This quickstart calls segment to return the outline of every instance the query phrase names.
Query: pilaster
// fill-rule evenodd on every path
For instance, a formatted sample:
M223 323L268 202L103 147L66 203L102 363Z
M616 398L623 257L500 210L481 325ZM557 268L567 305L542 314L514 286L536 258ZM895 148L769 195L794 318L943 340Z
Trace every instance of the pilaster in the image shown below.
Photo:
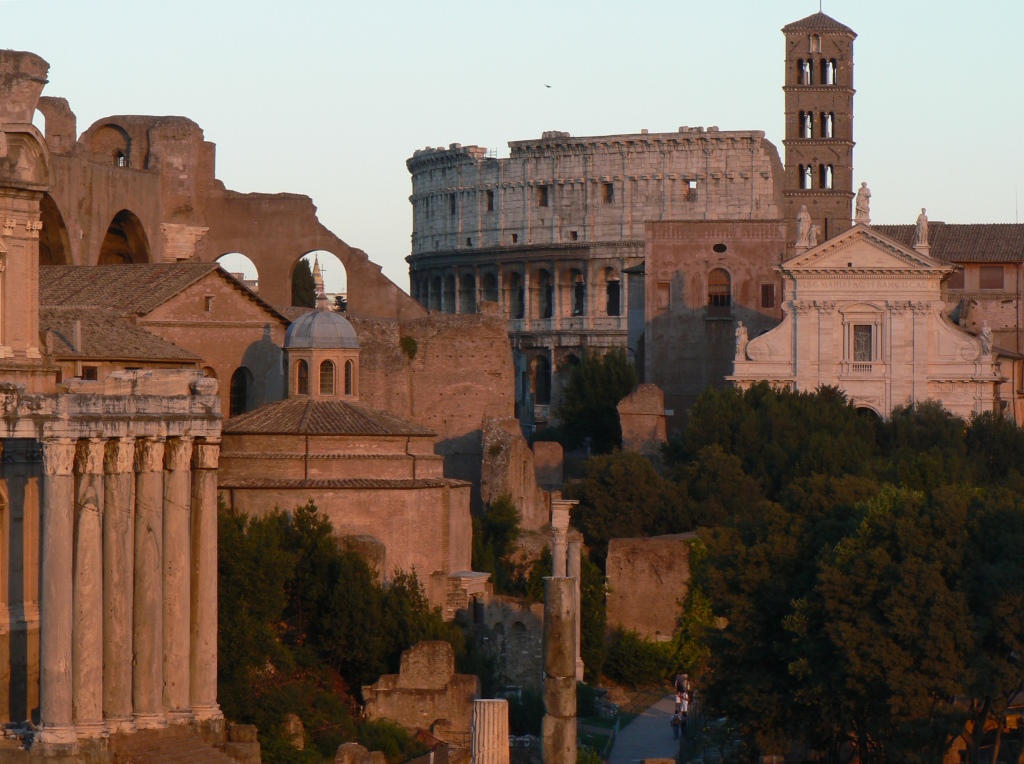
M218 603L217 580L218 559L217 552L217 472L219 457L219 444L200 440L193 447L192 477L191 596L190 669L190 702L193 715L199 721L222 719L223 715L217 703L217 611Z
M73 703L75 728L80 738L99 737L106 732L103 720L103 580L103 545L101 511L104 502L103 493L104 442L100 438L78 441L75 465L75 523L73 657Z

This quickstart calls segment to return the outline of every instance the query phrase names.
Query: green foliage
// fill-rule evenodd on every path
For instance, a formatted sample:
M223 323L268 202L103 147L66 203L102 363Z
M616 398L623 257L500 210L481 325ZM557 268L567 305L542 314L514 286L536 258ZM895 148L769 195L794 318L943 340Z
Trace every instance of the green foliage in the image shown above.
M635 631L619 628L611 633L604 667L606 675L617 682L633 687L653 685L664 681L673 671L671 643L658 643L645 640Z
M418 351L418 343L415 338L408 336L402 336L399 342L402 352L407 356L410 361L414 360Z
M580 618L581 642L580 649L585 668L585 678L592 682L598 681L604 669L606 650L607 615L606 608L607 579L600 569L585 556L581 549L581 569L580 588L581 609Z
M316 308L316 285L308 260L302 259L297 263L292 275L292 296L291 305L299 307Z
M593 687L582 682L577 682L576 688L577 704L577 716L582 717L594 716L596 713L596 706L597 694Z
M482 517L473 519L473 535L472 564L474 570L490 573L497 594L522 594L524 572L513 558L520 533L521 514L509 495L503 495L488 504Z
M577 764L603 764L604 761L599 751L589 746L581 745L577 749Z
M616 405L635 388L638 382L636 370L628 360L624 349L618 348L610 351L604 356L586 355L580 365L573 367L558 412L569 448L579 448L589 436L594 453L607 453L621 446L621 431Z
M402 727L388 720L366 721L359 730L358 742L371 751L380 751L384 753L389 764L398 764L411 758L425 754L429 749L426 745L416 740Z
M366 562L354 552L340 549L330 523L311 502L288 513L278 511L259 519L222 508L219 517L219 700L229 719L258 725L266 763L321 761L316 752L330 759L341 742L379 734L390 761L399 762L422 748L406 736L370 729L358 719L350 689L375 681L381 673L397 672L401 651L424 639L447 639L459 656L464 650L462 633L432 610L415 575L396 571L387 585L378 584ZM282 721L288 712L299 715L311 739L306 751L297 753L282 737Z
M523 687L519 692L508 699L509 705L509 727L511 735L523 735L527 734L540 735L544 713L543 691L527 687Z

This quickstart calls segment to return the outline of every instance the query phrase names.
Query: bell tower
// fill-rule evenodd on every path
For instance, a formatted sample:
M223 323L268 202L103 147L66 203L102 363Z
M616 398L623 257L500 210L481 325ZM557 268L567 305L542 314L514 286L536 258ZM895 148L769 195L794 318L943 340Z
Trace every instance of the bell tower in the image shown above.
M785 163L784 214L788 222L787 242L791 248L796 239L796 217L802 205L806 205L813 224L819 226L818 243L834 236L851 227L853 191L853 45L856 35L855 31L820 12L785 26L782 30L786 37L785 94Z

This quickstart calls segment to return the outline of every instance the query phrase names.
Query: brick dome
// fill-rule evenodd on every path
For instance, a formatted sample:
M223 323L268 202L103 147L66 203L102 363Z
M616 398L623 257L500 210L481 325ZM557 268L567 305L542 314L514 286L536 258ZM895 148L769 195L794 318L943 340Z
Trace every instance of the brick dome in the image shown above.
M351 323L339 313L322 308L305 314L291 323L286 332L284 345L285 349L313 348L318 349L343 348L359 348L358 336Z

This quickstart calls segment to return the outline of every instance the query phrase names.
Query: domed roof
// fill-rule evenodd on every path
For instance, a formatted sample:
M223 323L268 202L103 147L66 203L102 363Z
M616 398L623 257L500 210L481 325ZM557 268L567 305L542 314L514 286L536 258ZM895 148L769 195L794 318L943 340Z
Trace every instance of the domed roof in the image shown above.
M335 348L359 348L358 336L351 323L339 313L321 308L305 314L291 323L286 332L284 345L285 349L306 348L328 349Z

